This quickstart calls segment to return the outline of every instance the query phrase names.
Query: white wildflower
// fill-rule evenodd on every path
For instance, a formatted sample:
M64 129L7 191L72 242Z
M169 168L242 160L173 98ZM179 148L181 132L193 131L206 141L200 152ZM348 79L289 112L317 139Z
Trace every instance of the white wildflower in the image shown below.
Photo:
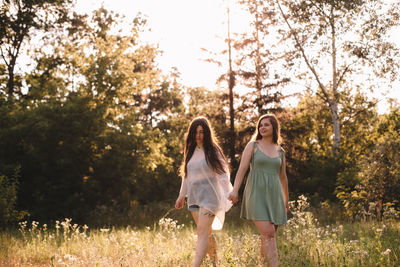
M390 251L392 250L388 249L385 251L381 253L384 255L388 255L392 252Z

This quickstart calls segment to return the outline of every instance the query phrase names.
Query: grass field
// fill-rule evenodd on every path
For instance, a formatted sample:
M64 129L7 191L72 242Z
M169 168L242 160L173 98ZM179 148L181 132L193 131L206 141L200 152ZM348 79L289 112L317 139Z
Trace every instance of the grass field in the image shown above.
M178 213L187 215L187 211L172 211L152 225L138 228L105 228L95 229L74 224L72 220L66 219L51 226L34 222L30 223L22 222L16 231L0 232L0 266L167 266L190 266L194 256L196 237L195 225L188 219L171 219ZM279 266L400 266L400 222L394 219L374 220L367 220L359 222L321 224L311 212L307 211L307 203L305 199L299 199L297 205L293 210L294 217L285 226L278 228ZM251 223L240 219L230 219L237 216L239 208L235 207L229 213L224 229L215 233L218 244L218 253L220 266L259 266L259 240L256 230ZM207 258L203 266L212 266Z

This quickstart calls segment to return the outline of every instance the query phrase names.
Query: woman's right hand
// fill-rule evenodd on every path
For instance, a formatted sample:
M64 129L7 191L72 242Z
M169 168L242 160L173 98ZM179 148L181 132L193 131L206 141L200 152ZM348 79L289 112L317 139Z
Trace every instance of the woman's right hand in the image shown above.
M231 204L236 204L238 201L238 192L234 190L233 190L229 193L228 197L228 201L229 200L233 203Z
M175 206L176 209L180 209L183 208L185 199L185 196L179 196L176 201Z

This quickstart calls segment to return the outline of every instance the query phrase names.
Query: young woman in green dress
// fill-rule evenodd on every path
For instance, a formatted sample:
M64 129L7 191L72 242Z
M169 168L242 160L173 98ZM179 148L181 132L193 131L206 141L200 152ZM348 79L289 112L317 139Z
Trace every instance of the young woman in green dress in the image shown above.
M260 117L257 123L256 131L252 139L246 146L243 152L241 162L234 183L234 187L228 198L234 205L238 200L238 192L247 170L251 165L243 196L241 212L241 217L253 221L260 234L261 240L261 255L263 262L267 261L271 267L278 266L278 254L276 240L276 233L278 226L287 222L288 202L289 197L288 188L288 182L286 172L286 162L284 151L280 146L280 125L275 115L271 114L267 114Z

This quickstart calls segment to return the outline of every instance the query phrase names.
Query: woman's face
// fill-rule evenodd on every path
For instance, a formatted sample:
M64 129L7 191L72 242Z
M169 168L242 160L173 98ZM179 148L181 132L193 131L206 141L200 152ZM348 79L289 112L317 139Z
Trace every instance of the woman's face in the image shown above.
M197 126L195 135L195 139L198 146L202 146L203 145L204 131L202 126L200 125L198 126Z
M273 134L273 127L269 118L265 118L261 120L259 126L259 132L262 137L272 136Z

